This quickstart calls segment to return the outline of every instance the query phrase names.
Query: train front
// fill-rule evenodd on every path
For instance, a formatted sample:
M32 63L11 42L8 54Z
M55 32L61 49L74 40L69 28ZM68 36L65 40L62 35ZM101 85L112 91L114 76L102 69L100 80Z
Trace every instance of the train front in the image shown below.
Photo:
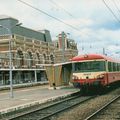
M88 61L73 62L72 67L73 65L73 72L72 81L75 87L85 88L89 88L87 87L91 88L100 86L104 86L105 83L107 78L106 71L106 61L102 60L86 60Z

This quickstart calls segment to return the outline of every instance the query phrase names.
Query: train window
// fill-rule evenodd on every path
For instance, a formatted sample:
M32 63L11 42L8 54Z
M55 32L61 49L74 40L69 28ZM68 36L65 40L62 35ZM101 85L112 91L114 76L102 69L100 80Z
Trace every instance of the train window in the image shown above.
M119 72L120 70L120 63L119 62L117 67Z
M120 71L120 64L118 63L108 62L108 71L112 72L113 71Z
M94 72L101 71L105 71L105 61L90 61L86 62L83 62L75 63L74 67L74 71L77 72L89 72L93 71Z
M117 71L117 63L113 63L113 71Z
M115 71L115 63L113 63L113 71Z
M108 62L108 68L109 72L112 72L113 70L113 63L112 62Z
M110 68L111 64L110 61L109 63L108 61L108 71L111 71L111 66Z
M120 62L119 64L119 72L120 70Z
M119 71L119 63L117 63L117 71Z
M114 71L117 71L117 63L115 63L115 68L116 70Z

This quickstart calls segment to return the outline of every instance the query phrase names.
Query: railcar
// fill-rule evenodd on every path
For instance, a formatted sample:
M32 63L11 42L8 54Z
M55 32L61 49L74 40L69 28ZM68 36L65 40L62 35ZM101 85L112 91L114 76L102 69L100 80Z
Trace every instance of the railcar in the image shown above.
M72 80L73 84L82 89L87 90L91 88L101 88L109 86L109 85L118 81L120 81L120 62L104 55L94 54L85 54L87 55L82 55L74 57L71 59L72 63L73 73Z

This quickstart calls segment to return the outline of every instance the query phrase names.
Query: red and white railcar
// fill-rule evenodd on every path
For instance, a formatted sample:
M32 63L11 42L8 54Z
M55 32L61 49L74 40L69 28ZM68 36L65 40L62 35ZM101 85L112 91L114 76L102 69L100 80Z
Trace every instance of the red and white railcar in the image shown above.
M79 85L80 88L87 86L85 87L91 86L89 87L93 86L97 87L98 86L107 86L115 82L120 81L120 62L116 61L118 60L113 60L113 59L108 57L104 55L94 54L85 54L87 55L82 55L74 57L70 60L72 61L73 73L72 82L75 84Z

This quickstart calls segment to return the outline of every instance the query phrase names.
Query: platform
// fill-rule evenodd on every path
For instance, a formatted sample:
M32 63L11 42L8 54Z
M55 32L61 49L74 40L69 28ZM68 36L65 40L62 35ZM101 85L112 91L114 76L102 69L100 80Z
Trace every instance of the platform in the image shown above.
M21 109L35 105L44 103L49 101L56 100L54 99L65 97L78 91L80 90L78 89L77 89L71 86L63 87L60 89L52 90L54 89L49 89L49 86L48 85L45 85L41 86L37 86L28 88L16 89L15 89L13 93L14 93L14 98L10 98L10 91L0 91L0 114L2 114L15 111L19 109Z

